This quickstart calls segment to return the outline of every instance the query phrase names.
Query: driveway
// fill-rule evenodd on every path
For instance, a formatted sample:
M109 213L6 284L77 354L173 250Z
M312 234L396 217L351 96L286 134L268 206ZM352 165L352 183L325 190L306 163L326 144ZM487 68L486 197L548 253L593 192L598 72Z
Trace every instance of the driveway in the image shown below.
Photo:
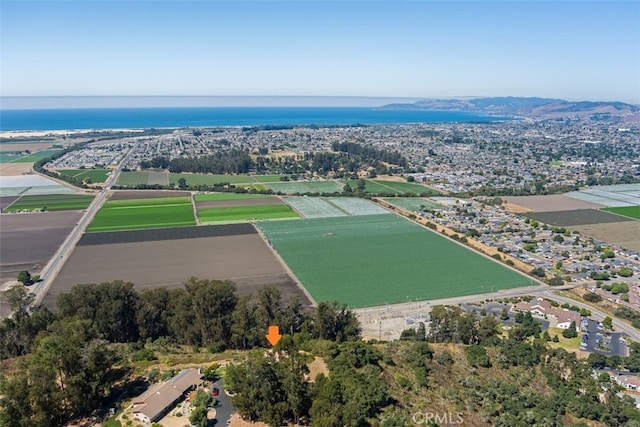
M235 411L231 401L231 397L224 391L224 384L223 379L219 379L219 380L213 383L212 387L218 388L220 390L219 395L215 397L218 401L218 405L216 407L216 412L215 425L218 427L227 425L227 421L230 420L231 416Z

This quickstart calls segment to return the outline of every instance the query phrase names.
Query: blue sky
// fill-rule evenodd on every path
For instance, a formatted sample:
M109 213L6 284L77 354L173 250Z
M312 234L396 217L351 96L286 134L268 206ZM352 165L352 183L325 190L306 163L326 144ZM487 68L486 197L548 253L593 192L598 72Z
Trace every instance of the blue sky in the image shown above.
M259 1L74 1L0 1L1 90L3 96L87 96L98 95L321 96L437 97L456 96L539 96L581 100L617 100L640 103L640 1L552 1L454 1Z

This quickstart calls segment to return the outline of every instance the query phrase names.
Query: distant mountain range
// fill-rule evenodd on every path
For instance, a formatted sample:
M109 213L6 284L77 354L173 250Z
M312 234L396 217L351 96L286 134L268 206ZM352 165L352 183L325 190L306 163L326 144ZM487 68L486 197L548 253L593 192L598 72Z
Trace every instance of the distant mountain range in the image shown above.
M533 97L529 98L521 97L492 97L490 98L439 99L427 99L418 101L414 103L400 103L384 105L381 109L390 110L419 110L442 111L454 111L480 113L491 115L517 116L543 118L576 117L589 117L600 120L615 119L627 121L640 121L640 106L621 102L600 102L582 101L578 102L555 99Z

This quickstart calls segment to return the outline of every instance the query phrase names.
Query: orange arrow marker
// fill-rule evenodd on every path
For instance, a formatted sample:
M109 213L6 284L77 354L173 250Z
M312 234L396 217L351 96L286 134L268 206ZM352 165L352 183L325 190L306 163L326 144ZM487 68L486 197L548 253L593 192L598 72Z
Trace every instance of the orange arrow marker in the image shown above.
M279 332L279 326L275 325L270 325L272 326L269 326L268 334L266 335L265 336L272 346L274 346L278 343L282 336Z

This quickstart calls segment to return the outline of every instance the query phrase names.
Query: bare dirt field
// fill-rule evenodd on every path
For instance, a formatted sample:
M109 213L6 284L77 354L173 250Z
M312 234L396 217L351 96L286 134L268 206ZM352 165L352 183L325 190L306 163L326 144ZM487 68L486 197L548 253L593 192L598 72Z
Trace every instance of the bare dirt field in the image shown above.
M640 221L635 221L631 220L617 223L595 224L589 224L570 227L573 230L577 230L582 234L593 238L599 240L638 252L640 252Z
M299 289L281 264L252 226L248 225L250 229L250 233L191 238L178 238L171 240L152 240L123 243L91 244L81 243L75 250L61 271L44 300L44 304L53 309L57 295L68 290L74 285L80 283L98 283L112 281L118 279L135 283L138 290L163 286L175 288L180 286L191 276L207 279L232 280L237 284L239 294L255 294L263 285L275 285L279 287L284 301L294 294L298 296L304 306L309 306L310 302L300 288ZM163 230L149 230L156 234ZM192 227L198 229L204 227Z
M177 197L183 197L190 196L190 192L184 191L162 190L117 190L112 193L109 200L122 200L141 199L154 198Z
M532 211L532 209L528 208L522 206L507 202L503 203L503 208L507 211L514 213L520 214L521 213L526 213Z
M262 205L266 205L285 204L281 199L274 197L269 198L250 199L230 200L224 200L212 201L196 202L197 209L208 208L228 207L251 206Z
M3 210L16 200L20 196L7 196L3 197L0 197L0 211Z
M572 227L589 224L600 224L626 222L631 222L635 220L595 209L579 209L577 210L560 211L550 212L541 212L529 213L527 216L547 224L558 226Z
M0 214L0 279L4 280L15 279L17 272L26 269L37 272L43 267L64 240L67 235L80 218L82 213L65 211L63 212L27 213L19 214Z
M28 150L33 153L39 151L44 150L51 147L55 142L46 142L34 143L26 142L24 143L4 143L0 144L0 152L8 152L23 151Z
M14 176L21 175L28 172L32 169L32 163L0 163L0 176Z
M504 197L503 199L512 204L520 206L536 212L546 212L565 211L583 209L596 209L605 206L561 195L541 195L539 196L516 196Z

